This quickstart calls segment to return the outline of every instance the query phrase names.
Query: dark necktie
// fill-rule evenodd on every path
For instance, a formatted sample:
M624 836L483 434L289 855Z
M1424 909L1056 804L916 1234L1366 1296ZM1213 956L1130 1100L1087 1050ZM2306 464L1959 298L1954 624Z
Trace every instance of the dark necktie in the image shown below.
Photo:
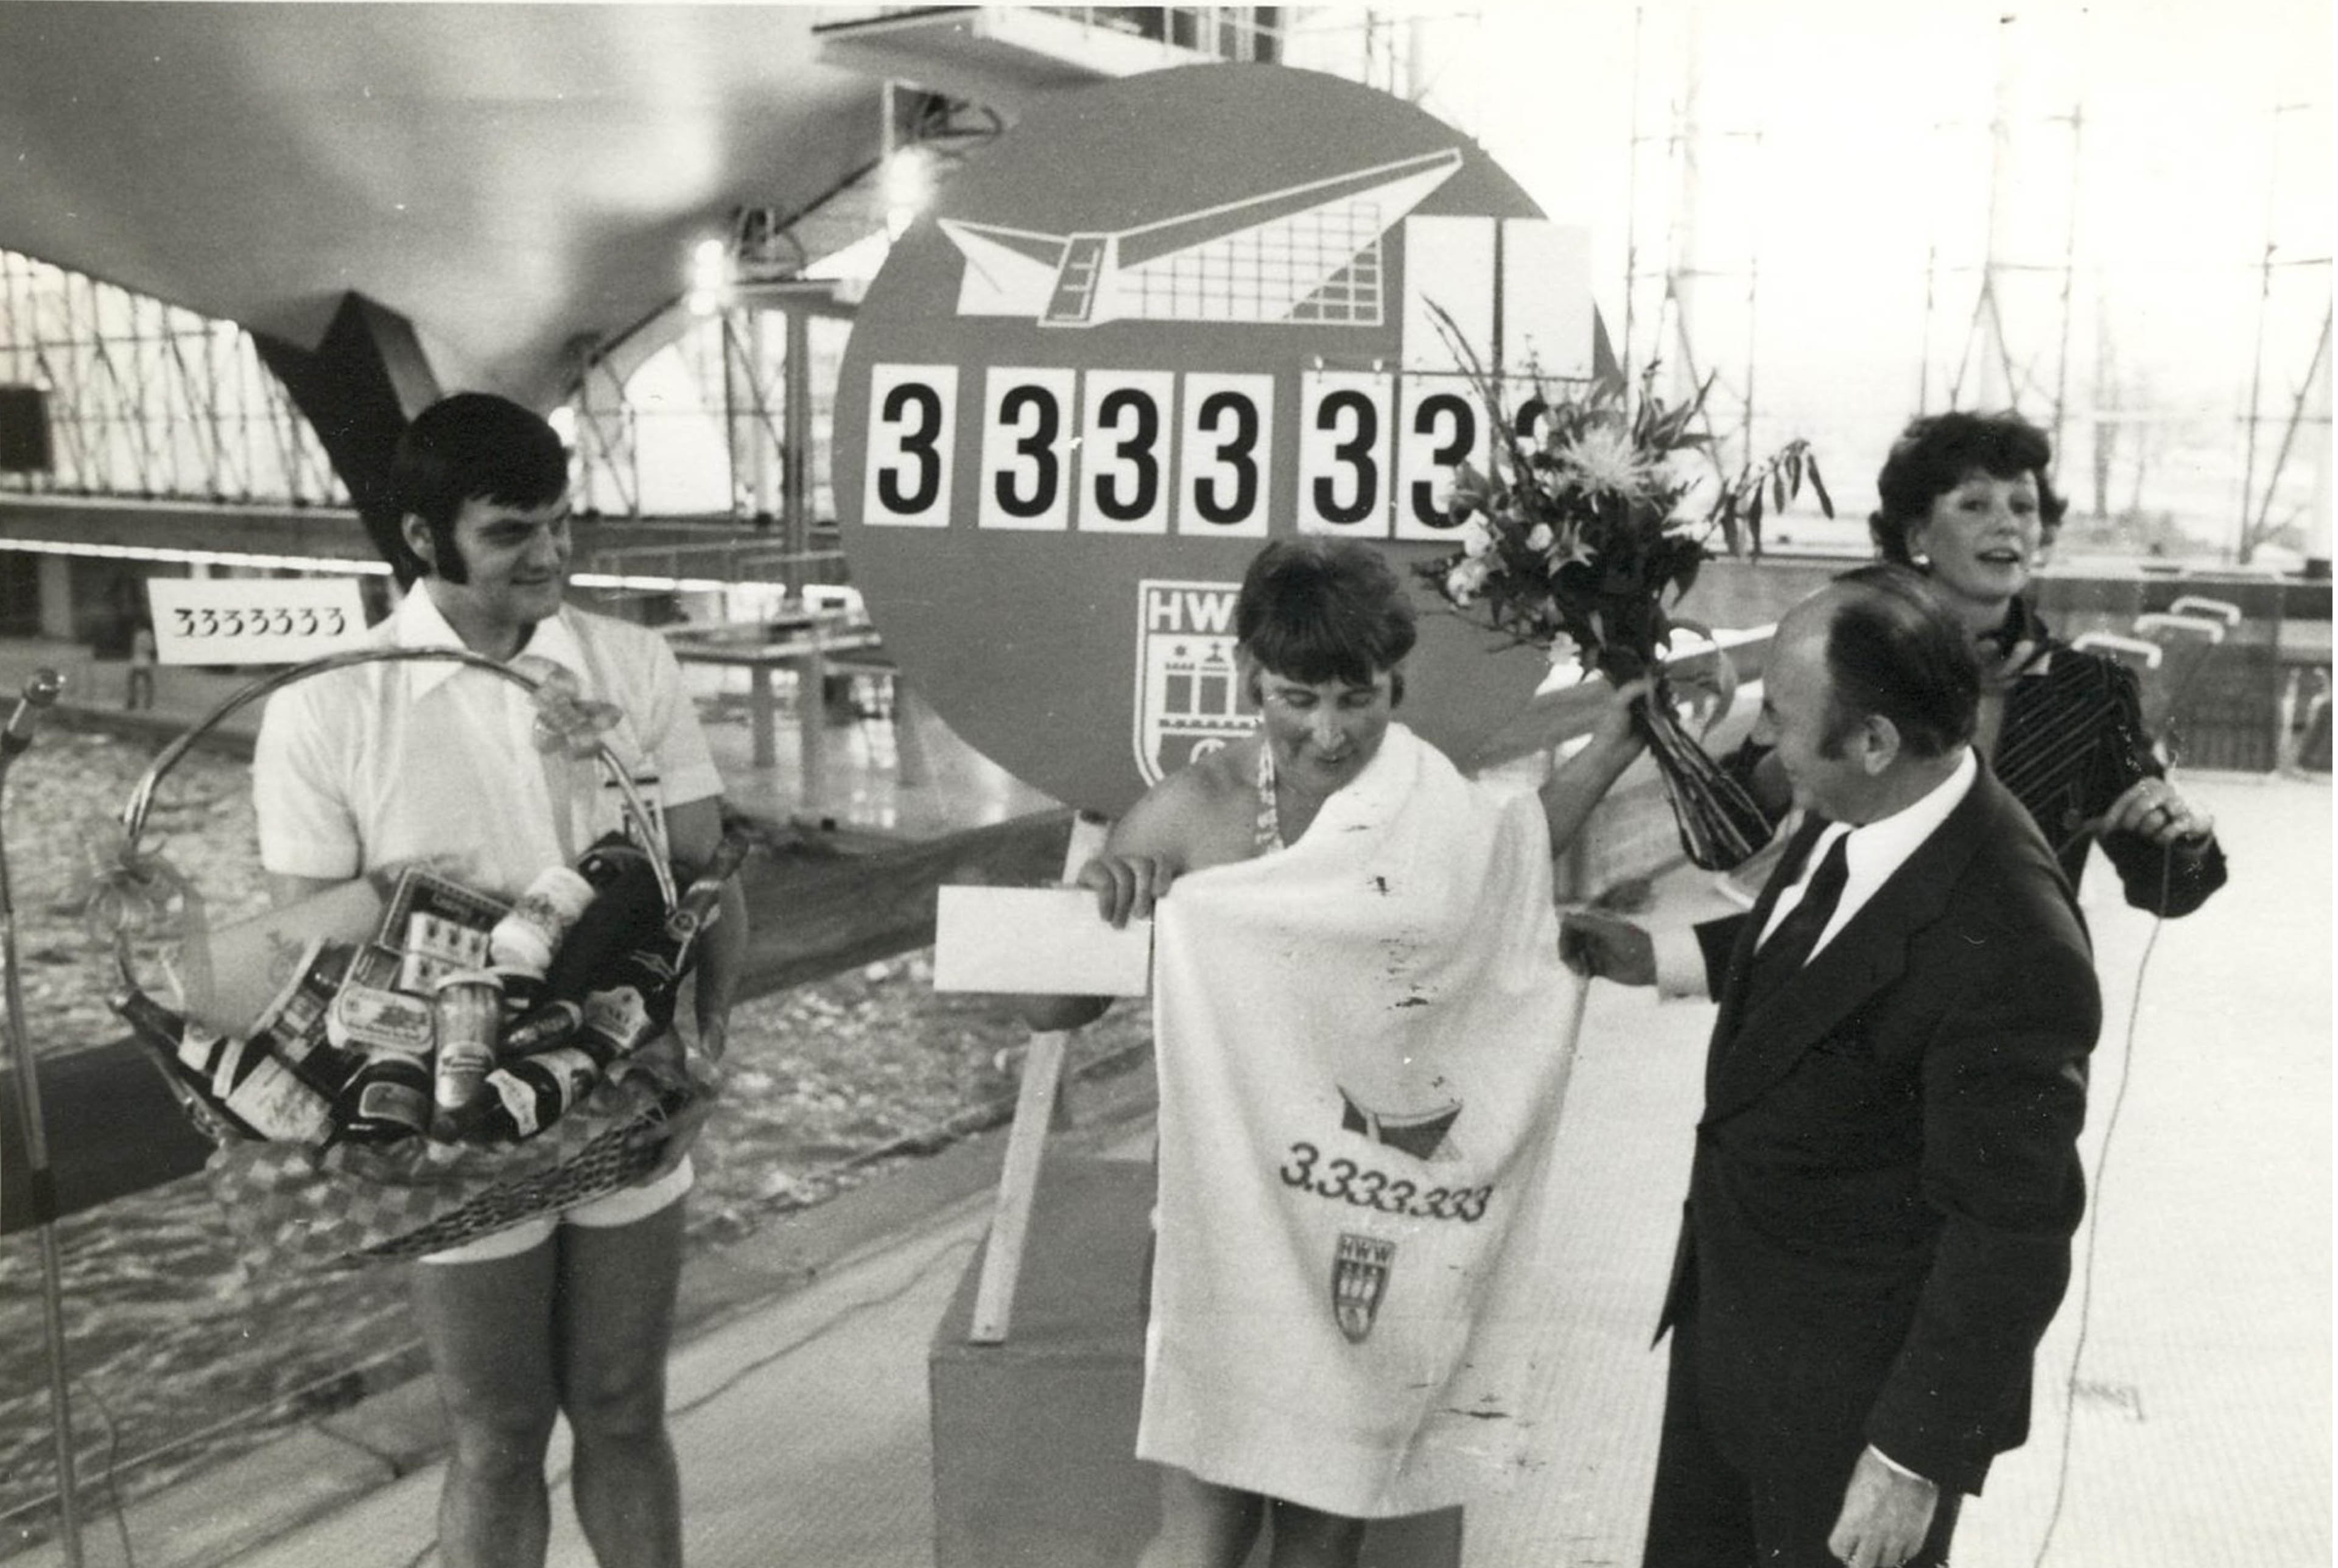
M1836 834L1804 889L1801 901L1779 921L1754 954L1742 1015L1750 1014L1800 972L1835 911L1847 879L1847 832Z

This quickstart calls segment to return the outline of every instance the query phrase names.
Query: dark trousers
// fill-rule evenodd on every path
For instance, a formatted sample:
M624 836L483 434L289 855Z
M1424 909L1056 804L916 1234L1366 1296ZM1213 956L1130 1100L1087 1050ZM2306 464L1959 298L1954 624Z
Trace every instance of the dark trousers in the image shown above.
M1705 1410L1698 1377L1694 1309L1673 1326L1665 1405L1643 1563L1645 1568L1841 1568L1826 1544L1840 1514L1852 1465L1865 1444L1857 1431L1815 1436L1811 1442L1727 1441ZM1944 1568L1961 1498L1954 1492L1942 1491L1926 1542L1906 1568Z

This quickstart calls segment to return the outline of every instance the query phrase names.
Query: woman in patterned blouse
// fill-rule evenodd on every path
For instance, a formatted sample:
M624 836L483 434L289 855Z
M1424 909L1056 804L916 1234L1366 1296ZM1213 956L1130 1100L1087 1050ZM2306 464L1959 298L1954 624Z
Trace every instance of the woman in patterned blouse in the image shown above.
M2137 679L2118 661L2075 648L2053 635L2024 596L2042 547L2050 543L2066 506L2046 477L2052 449L2045 433L2017 416L1952 412L1911 421L1878 475L1881 506L1870 518L1871 532L1883 558L1924 570L1975 634L1989 676L1976 742L1999 779L2029 809L2076 887L2091 841L2100 843L2131 906L2175 916L2193 911L2226 879L2211 818L2169 783L2143 722ZM1756 796L1773 799L1774 763L1741 754L1740 767L1752 763Z

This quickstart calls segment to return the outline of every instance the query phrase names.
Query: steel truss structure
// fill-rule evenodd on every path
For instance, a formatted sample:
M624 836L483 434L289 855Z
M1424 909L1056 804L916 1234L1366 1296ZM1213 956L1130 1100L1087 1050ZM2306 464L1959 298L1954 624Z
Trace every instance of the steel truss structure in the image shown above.
M1925 250L1913 411L2015 408L2048 428L2062 483L2101 547L2156 552L2186 537L2244 566L2267 545L2305 537L2308 555L2318 555L2313 523L2330 459L2330 258L2326 230L2299 220L2295 187L2320 167L2310 144L2328 138L2328 101L2267 105L2264 221L2255 262L2200 272L2206 288L2255 295L2255 339L2235 367L2199 366L2199 383L2229 368L2244 380L2230 413L2217 411L2213 390L2173 401L2120 339L2146 332L2149 319L2120 306L2120 270L2146 269L2147 258L2100 254L2086 186L2105 132L2079 75L2026 93L2033 18L2009 15L1996 21L1996 81L1988 113L1932 125L1931 168L1906 174L1948 193ZM1763 214L1730 220L1730 194L1764 186L1763 125L1723 125L1703 102L1704 20L1724 10L1691 0L1635 6L1623 354L1627 371L1662 360L1678 393L1711 379L1706 426L1722 450L1754 448Z
M34 386L44 391L54 466L47 474L0 474L0 488L32 492L300 506L347 506L349 498L319 442L242 328L0 249L0 383Z

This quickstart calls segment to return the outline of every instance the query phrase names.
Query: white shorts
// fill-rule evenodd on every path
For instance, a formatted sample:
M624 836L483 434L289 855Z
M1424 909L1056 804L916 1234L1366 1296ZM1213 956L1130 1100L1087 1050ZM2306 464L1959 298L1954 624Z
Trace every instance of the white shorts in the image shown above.
M694 1167L686 1154L673 1169L646 1183L616 1191L564 1210L539 1215L457 1247L424 1255L418 1261L432 1264L456 1264L488 1261L520 1255L550 1240L558 1225L568 1224L591 1229L615 1229L641 1220L679 1201L694 1183Z

